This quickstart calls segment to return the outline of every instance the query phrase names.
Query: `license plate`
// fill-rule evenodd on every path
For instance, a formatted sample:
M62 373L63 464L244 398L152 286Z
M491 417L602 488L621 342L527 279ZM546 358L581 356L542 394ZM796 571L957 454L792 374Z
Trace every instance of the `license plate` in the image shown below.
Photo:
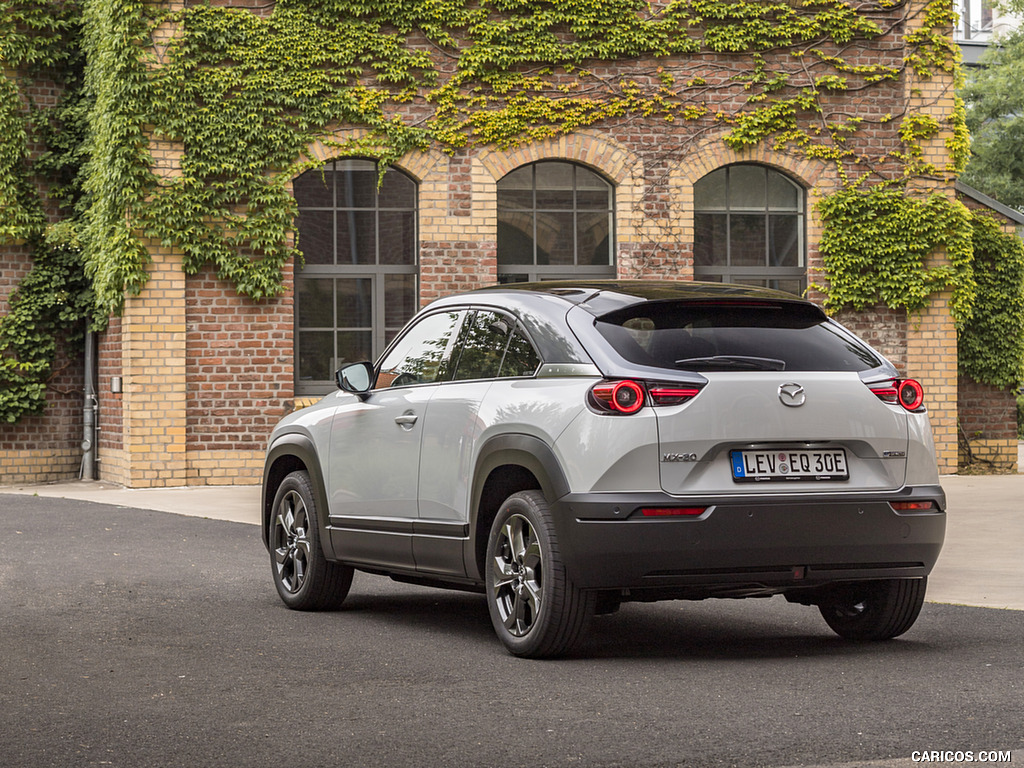
M802 449L789 451L735 450L730 453L733 475L735 482L788 481L832 481L849 479L845 450L841 449L807 450Z

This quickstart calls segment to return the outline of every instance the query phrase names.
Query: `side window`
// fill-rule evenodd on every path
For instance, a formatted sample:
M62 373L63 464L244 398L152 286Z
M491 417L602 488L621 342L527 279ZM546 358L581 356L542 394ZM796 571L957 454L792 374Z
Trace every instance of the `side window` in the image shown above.
M495 312L483 311L476 311L464 325L457 346L461 351L454 377L455 380L469 380L493 378L498 377L513 321Z
M520 331L516 330L511 335L500 371L500 377L510 377L531 376L535 373L541 362L538 355L530 343Z
M405 334L382 362L375 387L380 388L406 386L417 384L432 383L446 377L445 368L453 347L463 312L444 312L426 316Z

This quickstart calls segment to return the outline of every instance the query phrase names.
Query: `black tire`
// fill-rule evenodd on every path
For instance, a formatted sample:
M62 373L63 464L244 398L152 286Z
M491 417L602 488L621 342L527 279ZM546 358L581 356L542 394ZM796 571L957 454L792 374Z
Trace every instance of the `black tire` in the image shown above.
M304 471L296 471L286 476L278 489L274 499L270 524L270 552L274 584L281 599L290 609L311 611L335 609L341 606L349 591L353 576L353 568L326 559L321 546L316 503L309 475Z
M905 633L915 622L923 605L927 584L927 578L915 579L893 579L850 584L837 587L833 594L819 605L820 612L831 629L843 638L854 640L887 640Z
M499 638L512 655L529 658L546 658L561 655L570 649L582 635L595 608L596 596L575 587L563 563L549 507L543 495L537 491L523 491L510 496L502 505L489 534L485 572L488 607L492 623Z

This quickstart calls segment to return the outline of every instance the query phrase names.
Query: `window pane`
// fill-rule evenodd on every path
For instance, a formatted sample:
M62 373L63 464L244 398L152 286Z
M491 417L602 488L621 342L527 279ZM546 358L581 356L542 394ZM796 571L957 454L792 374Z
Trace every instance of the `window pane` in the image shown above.
M515 332L510 339L500 371L500 377L530 376L535 372L540 364L539 357L527 339L520 332Z
M459 356L454 379L469 380L495 378L498 374L512 322L495 313L482 311L477 311L464 325L458 342Z
M336 183L338 187L337 204L338 208L373 208L376 200L377 172L373 163L369 163L368 168L363 166L353 167L347 164L336 175Z
M384 308L385 322L385 328L396 331L401 329L416 311L416 276L412 274L403 274L401 275L385 275L385 304Z
M577 213L577 247L579 255L579 264L600 265L612 265L611 245L610 241L611 213Z
M746 165L738 165L729 168L729 207L731 211L744 210L757 210L764 211L766 207L766 169L760 166Z
M372 325L373 312L372 307L372 280L368 278L358 279L340 279L336 280L337 288L337 328L364 328L369 329Z
M503 265L530 265L534 264L533 221L533 215L528 213L509 214L499 214L497 247L498 251L498 264Z
M338 355L332 366L329 378L334 378L334 372L344 364L372 360L372 333L369 329L365 331L338 331Z
M498 182L497 191L497 202L499 210L510 208L521 209L533 209L533 166L527 166L516 170L507 175Z
M544 162L536 165L537 209L572 210L573 206L573 174L574 166L568 163L556 162Z
M403 173L389 169L385 174L380 190L377 204L381 208L398 208L411 209L415 208L416 185L414 181Z
M783 362L785 371L865 371L879 365L881 361L873 351L850 334L823 319L819 309L804 305L790 305L785 302L754 306L704 304L688 305L682 302L665 301L644 303L610 313L598 319L595 325L598 331L626 360L649 366L651 357L666 370L679 371L679 361L690 357L706 359L695 360L688 370L728 370L710 359L713 355L776 359ZM639 321L653 325L653 336L646 352L636 342L629 326ZM754 279L744 284L761 284L765 282Z
M372 211L338 211L337 216L337 242L338 264L376 264L376 212Z
M800 246L799 217L792 215L769 215L769 222L768 261L770 266L789 267L800 267Z
M802 295L804 289L803 282L798 279L791 279L787 280L779 279L779 280L769 280L769 287L774 289L788 292L798 296Z
M331 208L334 203L333 197L334 177L333 172L315 169L302 174L293 181L293 196L305 207L316 207Z
M727 232L728 216L724 214L703 214L699 213L694 216L695 224L694 260L695 266L705 266L718 265L723 266L727 264Z
M710 210L721 211L726 210L726 169L719 169L697 181L694 187L694 208L698 211L706 211Z
M379 219L380 263L392 265L402 264L409 265L415 264L416 247L415 228L415 213L411 211L380 211Z
M564 265L572 265L574 261L574 214L570 211L561 213L549 212L538 212L537 229L538 249L537 264Z
M612 209L611 194L611 187L606 185L606 188L602 190L593 190L577 189L577 208L580 210L593 210L608 211Z
M382 363L375 387L405 386L414 384L434 382L437 378L443 362L447 360L460 317L460 313L446 312L427 316L410 329Z
M611 192L612 188L608 182L589 169L576 166L576 203L578 209L595 210L610 210L612 206Z
M766 218L764 214L758 215L740 215L732 214L730 218L730 265L735 266L764 266L766 262L765 248L766 244Z
M322 332L300 331L298 335L298 368L301 380L310 381L326 381L332 378L332 366L334 351L334 335L332 331Z
M397 169L387 169L378 192L378 166L375 161L355 159L333 161L296 179L293 185L299 213L296 219L297 246L303 251L306 265L317 266L316 277L296 266L295 305L296 359L296 393L305 394L328 392L338 360L367 360L379 355L418 307L416 215L417 187L415 181ZM387 265L387 274L378 264Z
M799 188L792 182L781 174L769 171L768 176L768 206L770 210L800 211L801 196Z
M499 266L566 267L563 278L572 276L578 266L607 268L607 278L615 275L615 258L612 186L596 172L569 162L545 161L518 169L498 182L498 223L497 256ZM499 281L527 279L540 279L540 273L531 270L499 271Z
M296 282L296 299L298 314L298 321L300 328L334 328L333 279L316 279L298 278Z
M503 285L507 284L524 283L529 281L529 276L524 274L498 273L498 283Z
M318 211L300 210L296 222L296 226L298 238L297 247L302 251L305 264L317 265L333 264L334 256L333 212L329 211Z

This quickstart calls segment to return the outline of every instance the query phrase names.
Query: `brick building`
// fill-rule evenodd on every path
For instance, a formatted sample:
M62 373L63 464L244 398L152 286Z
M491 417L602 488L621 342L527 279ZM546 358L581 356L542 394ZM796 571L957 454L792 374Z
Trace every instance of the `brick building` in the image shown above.
M339 127L305 150L318 167L290 180L299 213L294 227L305 261L287 266L283 296L258 302L242 297L211 269L186 277L177 248L147 240L150 279L100 337L98 351L99 478L134 487L251 483L259 480L266 437L278 417L333 389L332 372L344 360L375 358L416 309L441 295L500 282L578 277L721 280L766 285L800 293L822 273L816 202L845 183L837 163L763 142L738 151L722 141L728 127L712 119L677 122L634 115L612 116L582 129L506 149L486 144L446 151L440 146L408 153L388 169L379 187L375 162L335 149L363 129ZM901 168L883 159L902 148L897 121L886 118L912 110L933 117L943 128L921 142L922 155L941 169L948 165L948 119L954 109L951 71L922 78L904 65L906 25L895 8L884 35L841 45L850 65L887 65L904 70L899 80L822 97L834 113L855 112L871 125L852 138L861 157L883 158L872 172L896 178ZM913 318L883 307L838 318L925 385L942 473L957 471L957 341L945 294ZM39 481L74 475L81 421L72 408L76 397L55 400L44 415L0 428L0 460L10 481ZM673 67L708 84L703 99L717 99L719 108L742 109L748 96L729 74L753 65L753 60L710 53L698 59L619 62L599 75L621 78ZM182 144L153 136L151 151L156 176L170 178L180 173ZM0 297L25 264L16 248L2 253ZM919 186L953 196L953 178L940 173L921 178ZM791 54L783 49L765 54L770 64ZM411 104L407 118L423 105Z

